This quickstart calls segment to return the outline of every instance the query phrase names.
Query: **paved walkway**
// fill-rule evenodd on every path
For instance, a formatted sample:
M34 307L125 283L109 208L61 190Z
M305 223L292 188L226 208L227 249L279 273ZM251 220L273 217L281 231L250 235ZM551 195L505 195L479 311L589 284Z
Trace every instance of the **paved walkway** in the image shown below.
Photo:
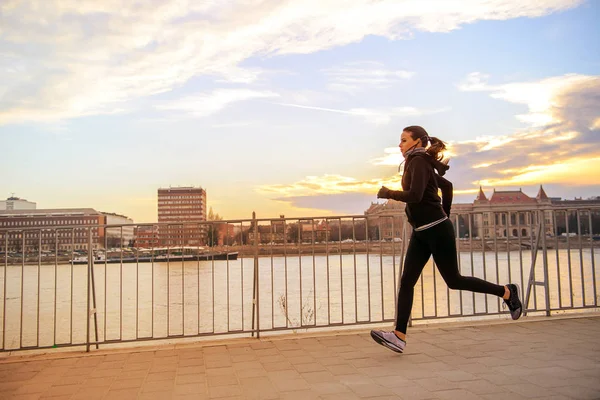
M346 333L263 339L248 339L179 346L156 347L151 349L108 350L89 353L65 353L42 356L10 356L0 360L0 399L214 399L462 399L487 399L514 400L535 398L546 399L600 399L600 316L582 318L534 320L493 324L411 328L406 354L396 354L374 343L366 331Z

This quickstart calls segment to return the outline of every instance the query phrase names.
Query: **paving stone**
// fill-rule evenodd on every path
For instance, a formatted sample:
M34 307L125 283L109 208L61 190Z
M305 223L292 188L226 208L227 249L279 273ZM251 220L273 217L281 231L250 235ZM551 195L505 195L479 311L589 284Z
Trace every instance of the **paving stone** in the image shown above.
M454 400L458 399L463 400L480 400L483 398L480 396L470 392L463 389L453 389L449 390L436 391L435 394L436 397L443 400Z
M321 395L319 399L326 400L357 400L361 398L353 392L352 391L348 391L343 393L338 393Z
M278 399L280 394L269 378L265 377L257 377L255 378L243 378L239 379L240 384L242 392L245 397L249 399L254 399L258 400L263 399Z
M206 378L209 387L220 386L233 385L237 385L238 383L237 377L234 375L221 375L217 376L210 376Z
M164 391L171 390L174 385L175 384L171 381L165 380L161 381L149 382L144 382L144 383L141 388L140 392L142 393L155 392L160 392Z
M52 386L49 390L44 393L42 397L47 396L51 397L52 396L70 396L78 392L82 385L77 384L73 385L68 385Z
M326 370L322 371L318 371L308 372L301 373L302 378L308 383L330 382L335 379L334 375L330 372Z
M175 396L182 395L187 395L192 394L197 396L204 395L208 392L204 383L189 383L187 384L178 384L174 386L173 392Z
M267 372L272 371L276 371L290 369L294 369L294 368L291 363L290 364L287 360L282 362L271 362L263 363L263 367Z
M208 391L209 395L209 398L219 398L235 396L241 396L242 394L241 390L239 386L227 385L229 386L222 386L210 387Z
M275 380L271 379L272 383L279 392L295 391L302 390L307 390L311 388L304 379L300 378L298 379L287 379L283 380L279 379Z
M166 370L166 371L150 373L147 374L146 379L147 382L151 382L167 380L174 380L176 376L176 371L174 370Z
M285 392L281 393L279 398L283 400L300 400L315 399L319 398L317 393L314 392L310 390L302 390L298 391L290 392Z
M415 379L414 382L420 385L428 390L433 392L454 389L458 389L458 385L456 382L452 382L446 379L440 377L436 377L432 376L433 377L422 379Z
M322 364L316 363L310 363L306 364L298 364L294 366L297 371L301 373L306 372L313 372L326 371L326 368L321 365Z
M219 368L215 368L207 369L205 373L206 376L213 376L228 375L234 375L236 370L232 367L221 367Z
M202 366L183 366L179 365L176 370L176 374L178 375L199 374L204 374L205 372L205 368L202 364Z
M111 390L134 389L138 388L137 389L141 388L144 383L144 378L135 378L131 379L127 379L119 380L114 381L110 387Z
M192 374L190 375L180 375L176 376L175 380L175 384L179 385L183 384L204 383L205 383L207 378L205 375L201 374L197 375Z
M312 391L321 395L339 393L349 393L349 388L347 386L335 381L329 381L325 382L311 383L310 386Z
M468 381L477 380L478 377L470 373L464 371L458 370L447 370L443 371L436 372L436 375L445 379L453 382Z
M178 363L178 367L197 366L204 366L204 358L186 358L184 359L180 359Z
M349 375L358 373L358 369L353 366L349 365L331 365L326 368L334 375Z
M346 385L356 394L361 398L375 397L382 396L393 396L394 392L389 388L384 387L373 382L371 383L350 384Z
M137 400L159 400L170 399L172 396L172 391L168 390L166 391L146 392L142 392L138 394Z

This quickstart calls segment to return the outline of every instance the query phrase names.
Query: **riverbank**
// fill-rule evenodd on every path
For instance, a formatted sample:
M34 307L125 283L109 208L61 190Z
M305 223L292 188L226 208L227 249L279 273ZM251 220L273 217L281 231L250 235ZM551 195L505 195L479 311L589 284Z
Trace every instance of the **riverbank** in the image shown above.
M294 244L272 244L221 246L211 247L212 252L237 252L239 257L249 258L254 257L257 251L259 257L300 255L353 254L379 254L389 256L400 256L403 251L403 242L374 241L370 242L362 242L342 243L338 242ZM530 238L519 241L514 239L508 240L499 238L495 240L487 238L484 242L480 239L461 239L457 241L457 246L460 252L516 252L521 251L526 252L531 250L532 244ZM41 265L68 264L71 259L71 255L63 256L46 255L41 257L37 254L24 258L20 256L16 257L0 258L0 264L15 265ZM550 250L558 249L563 250L569 249L573 250L595 248L600 248L600 242L590 240L589 236L583 237L571 237L567 243L566 238L546 238L546 247ZM126 249L123 257L136 258L135 250ZM140 255L140 262L147 262L142 260ZM542 249L541 243L538 249ZM103 264L99 260L97 264Z

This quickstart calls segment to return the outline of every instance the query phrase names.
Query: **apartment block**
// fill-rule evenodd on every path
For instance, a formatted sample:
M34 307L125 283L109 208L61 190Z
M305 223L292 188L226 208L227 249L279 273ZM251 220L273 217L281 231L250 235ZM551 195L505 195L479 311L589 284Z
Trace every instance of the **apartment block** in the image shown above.
M161 246L199 246L206 244L207 232L207 226L205 223L207 220L206 191L200 187L170 187L170 188L158 188L158 209L159 237Z

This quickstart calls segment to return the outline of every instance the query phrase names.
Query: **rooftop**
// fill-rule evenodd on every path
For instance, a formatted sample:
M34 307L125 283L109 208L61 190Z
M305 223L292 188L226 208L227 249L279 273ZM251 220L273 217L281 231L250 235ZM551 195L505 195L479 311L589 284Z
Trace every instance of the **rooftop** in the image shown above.
M183 187L176 187L160 188L157 190L162 191L181 191L200 190L205 190L201 187L197 187L191 186L185 187L181 186Z
M536 203L536 200L530 197L524 193L520 190L506 191L497 191L495 190L490 199L490 204L513 204L517 203L521 204L526 203Z
M54 209L14 210L0 210L0 216L48 216L79 215L100 215L100 213L95 210L91 208L66 208L62 209Z
M124 215L111 212L104 212L100 211L101 214L109 216L122 217L120 218L132 219L129 217Z

